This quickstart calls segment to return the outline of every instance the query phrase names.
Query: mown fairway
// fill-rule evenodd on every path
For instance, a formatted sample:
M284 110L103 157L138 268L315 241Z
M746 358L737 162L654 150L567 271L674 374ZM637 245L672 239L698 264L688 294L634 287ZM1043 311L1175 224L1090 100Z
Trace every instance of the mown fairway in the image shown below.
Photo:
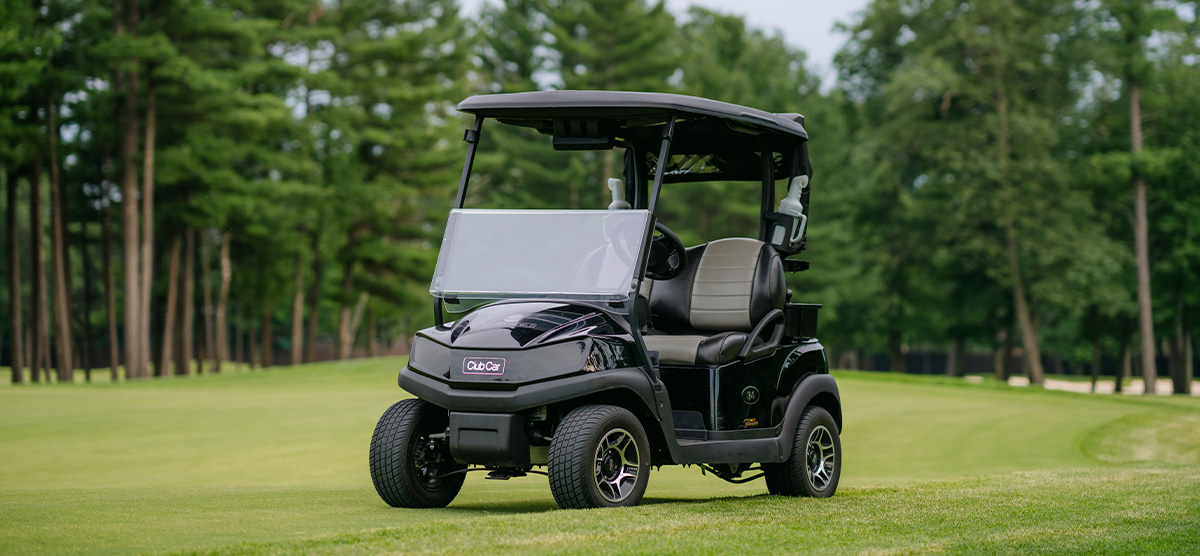
M544 476L498 482L472 474L458 499L447 510L402 511L384 506L370 484L365 453L376 418L402 394L394 384L399 358L276 369L258 373L115 385L0 388L0 514L6 522L0 536L2 553L260 552L415 553L573 553L1002 552L1195 552L1200 544L1200 399L1095 396L967 384L956 380L839 372L846 417L843 439L846 461L838 496L823 501L766 497L764 484L728 485L693 468L666 468L652 474L646 502L639 508L603 511L556 511Z

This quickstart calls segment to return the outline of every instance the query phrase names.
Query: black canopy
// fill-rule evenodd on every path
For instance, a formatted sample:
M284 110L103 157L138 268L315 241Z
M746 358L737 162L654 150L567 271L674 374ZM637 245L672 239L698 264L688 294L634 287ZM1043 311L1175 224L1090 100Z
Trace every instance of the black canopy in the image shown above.
M658 125L665 121L672 111L681 119L724 119L733 130L751 134L772 133L807 140L808 136L799 114L775 114L752 108L713 100L677 94L615 91L577 91L569 90L480 95L470 97L458 104L458 110L519 125L524 125L546 131L552 129L554 119L569 118L603 118L616 120L620 128L627 129Z

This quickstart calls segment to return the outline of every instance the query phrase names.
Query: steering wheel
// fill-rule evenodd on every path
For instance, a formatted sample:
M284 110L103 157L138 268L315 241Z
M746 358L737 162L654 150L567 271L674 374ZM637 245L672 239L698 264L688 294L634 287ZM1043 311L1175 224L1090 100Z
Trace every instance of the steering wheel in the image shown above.
M681 274L686 266L687 261L686 249L678 237L667 226L657 221L654 227L656 233L652 237L648 259L646 276L655 280L669 280Z

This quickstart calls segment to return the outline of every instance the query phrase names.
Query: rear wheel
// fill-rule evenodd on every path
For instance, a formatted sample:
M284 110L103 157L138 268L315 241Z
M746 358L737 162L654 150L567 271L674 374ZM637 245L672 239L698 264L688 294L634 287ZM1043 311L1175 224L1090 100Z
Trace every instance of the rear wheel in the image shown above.
M804 412L797 427L789 459L785 462L763 465L769 493L788 496L825 497L832 496L836 490L840 476L841 454L840 440L836 423L827 410L817 406L810 406Z
M431 438L432 434L445 433L449 418L444 410L418 399L407 399L392 405L380 419L373 434L369 456L372 481L380 497L391 506L413 508L445 507L455 498L463 483L465 474L447 475L466 467L454 461L445 438Z
M548 470L552 494L560 507L566 509L632 506L639 503L647 487L650 465L650 452L647 437L638 419L627 410L616 406L590 405L577 408L569 413L560 424L552 438L548 461Z

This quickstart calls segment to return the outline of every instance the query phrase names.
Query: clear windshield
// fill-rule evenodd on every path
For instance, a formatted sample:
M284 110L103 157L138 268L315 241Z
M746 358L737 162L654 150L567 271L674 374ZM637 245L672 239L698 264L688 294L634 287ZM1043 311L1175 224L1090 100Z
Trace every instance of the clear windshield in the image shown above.
M450 214L430 290L436 296L454 296L465 299L526 298L558 298L616 301L628 299L634 287L634 276L650 218L649 210L507 210L453 209Z

